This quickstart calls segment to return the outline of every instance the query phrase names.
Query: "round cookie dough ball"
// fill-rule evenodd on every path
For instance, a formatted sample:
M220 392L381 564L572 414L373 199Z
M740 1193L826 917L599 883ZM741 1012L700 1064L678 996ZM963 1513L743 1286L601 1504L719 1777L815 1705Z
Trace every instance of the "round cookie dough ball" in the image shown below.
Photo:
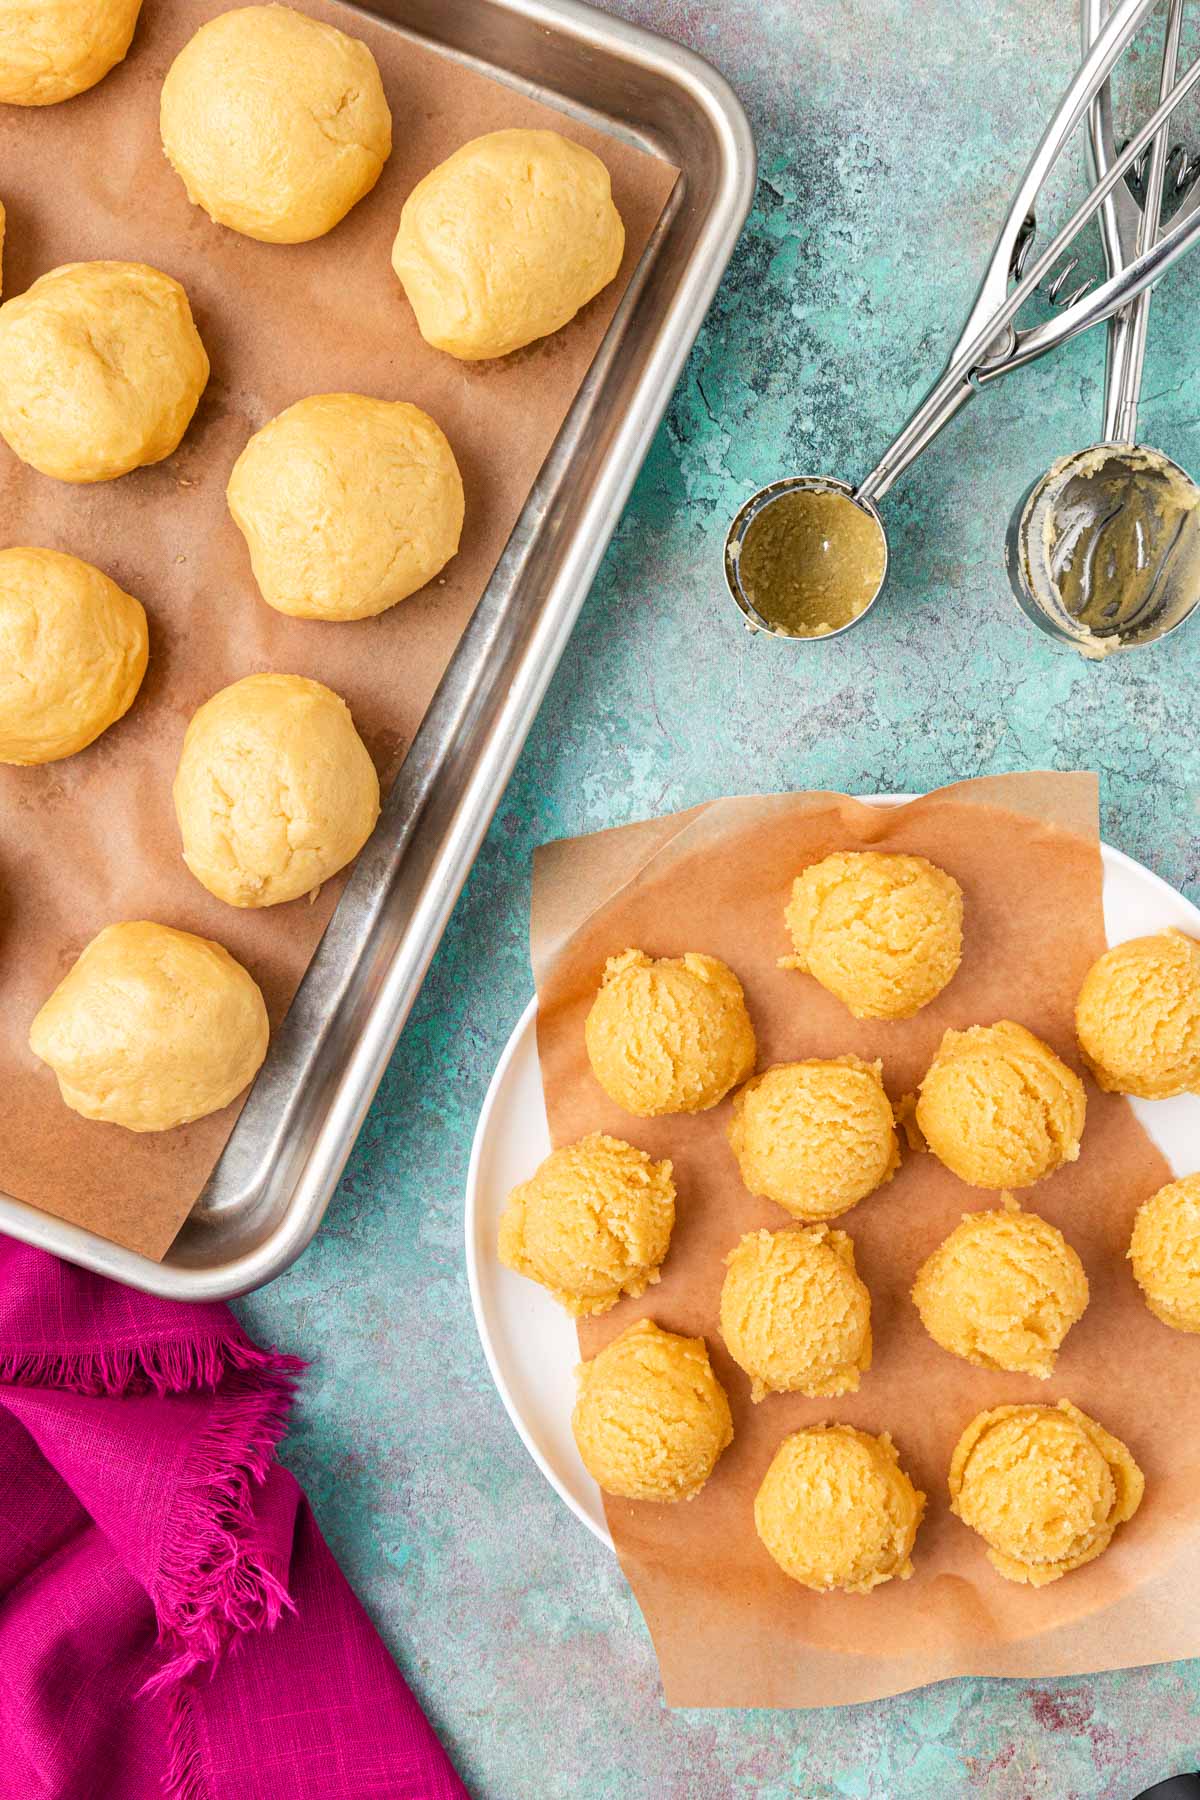
M0 308L0 434L19 458L43 474L76 484L104 481L168 457L179 444L207 382L210 367L182 286L160 271L139 263L100 261L64 265L42 276L29 289Z
M1065 1399L1056 1405L1006 1405L979 1414L966 1429L954 1451L949 1472L951 1510L988 1543L988 1560L1006 1580L1043 1586L1098 1556L1108 1546L1117 1525L1132 1518L1142 1499L1145 1478L1126 1446Z
M1080 1078L1042 1041L1019 1024L1003 1021L991 1026L973 1026L962 1032L947 1031L921 1084L914 1118L928 1148L957 1176L970 1185L994 1189L1028 1187L1078 1157L1087 1103Z
M701 1112L717 1104L752 1071L757 1048L740 981L721 960L697 953L656 960L632 948L609 960L585 1025L586 1049L594 1075L609 1098L638 1117Z
M968 1214L919 1269L911 1295L927 1331L942 1348L979 1367L1049 1378L1066 1333L1084 1315L1090 1292L1081 1260L1055 1227L1034 1214L1022 1212L1007 1194L1002 1209Z
M1200 942L1174 929L1122 942L1102 955L1087 974L1076 1004L1076 1030L1084 1059L1101 1089L1157 1100L1200 1090Z
M578 1395L572 1418L574 1438L585 1467L605 1492L622 1498L666 1502L692 1499L699 1493L734 1434L727 1397L712 1370L704 1340L668 1333L646 1318L633 1324L596 1356L577 1368Z
M499 1227L499 1258L506 1266L542 1285L574 1316L599 1314L611 1309L624 1294L635 1298L659 1280L659 1269L669 1247L676 1207L671 1161L654 1162L646 1153L612 1136L593 1134L545 1158L531 1179L511 1191Z
M955 879L920 856L866 852L836 853L809 867L795 880L785 916L796 954L780 960L780 966L808 972L859 1019L908 1019L936 997L955 975L962 956L963 895Z
M173 791L186 865L214 896L240 908L270 906L311 894L355 856L372 832L380 812L380 781L344 701L321 683L294 675L262 674L247 677L218 692L196 712L188 726Z
M391 259L427 343L465 361L500 357L558 330L617 275L624 249L624 227L612 199L609 171L591 151L550 130L509 129L490 133L465 144L417 185L404 205Z
M900 1158L892 1108L881 1081L881 1065L849 1056L830 1060L815 1059L775 1065L745 1084L735 1097L727 1135L746 1187L755 1195L772 1200L803 1222L819 1222L839 1216L893 1177Z
M836 1396L858 1390L860 1377L871 1363L870 1295L856 1272L853 1242L844 1232L819 1226L747 1233L726 1259L727 1269L720 1300L720 1331L731 1356L752 1379L752 1399L756 1402L772 1392L799 1392L812 1397Z
M217 943L156 923L141 921L109 925L93 939L33 1020L29 1040L32 1052L55 1072L64 1103L83 1117L116 1124L137 1132L163 1131L198 1119L227 1106L251 1082L266 1054L269 1030L263 997L252 976Z
M127 54L139 14L142 0L0 0L0 103L39 107L64 101L94 86Z
M1200 1173L1167 1184L1141 1205L1136 1215L1129 1252L1134 1274L1152 1313L1169 1327L1189 1333L1200 1333Z
M234 466L226 489L230 512L246 540L256 581L264 599L277 611L297 617L338 621L363 619L385 611L430 582L457 551L464 515L463 486L452 449L437 424L415 405L338 392L309 397L289 407L251 437Z
M896 1450L887 1432L877 1437L843 1424L819 1424L798 1431L785 1438L771 1462L755 1499L755 1523L759 1538L784 1573L803 1586L820 1591L866 1592L896 1576L906 1580L912 1573L911 1553L926 1501L900 1466Z
M20 765L41 764L68 757L88 746L129 709L142 681L148 658L147 622L143 607L94 566L70 555L43 548L17 547L0 550L0 762Z
M176 58L162 86L160 128L164 152L186 188L188 198L218 223L256 240L286 244L310 241L330 231L375 184L392 148L392 122L375 59L366 45L323 22L278 5L245 7L222 13L202 26Z

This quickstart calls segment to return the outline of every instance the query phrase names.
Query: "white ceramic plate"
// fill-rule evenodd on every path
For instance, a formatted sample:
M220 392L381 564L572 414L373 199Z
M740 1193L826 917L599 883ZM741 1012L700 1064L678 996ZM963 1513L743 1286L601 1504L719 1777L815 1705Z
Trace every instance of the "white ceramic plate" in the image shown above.
M531 1000L510 1036L487 1093L475 1134L466 1193L466 1249L469 1284L478 1332L494 1381L515 1427L544 1476L580 1520L611 1549L600 1492L578 1457L569 1425L575 1392L573 1372L579 1358L574 1322L542 1289L501 1266L496 1255L497 1225L509 1190L530 1175L551 1149L536 1049L536 1000ZM1173 926L1200 937L1200 911L1142 865L1104 844L1104 912L1109 943ZM1167 1102L1132 1102L1144 1125L1178 1174L1192 1172L1200 1163L1200 1097L1186 1096ZM879 804L899 804L904 797L880 797Z

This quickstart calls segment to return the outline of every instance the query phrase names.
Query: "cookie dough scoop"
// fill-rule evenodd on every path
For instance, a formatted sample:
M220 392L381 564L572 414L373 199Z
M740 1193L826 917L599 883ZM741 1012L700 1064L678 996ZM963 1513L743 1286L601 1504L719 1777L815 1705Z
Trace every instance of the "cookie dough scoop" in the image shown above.
M980 1367L1047 1378L1052 1374L1059 1349L1069 1330L1082 1316L1090 1299L1087 1279L1079 1257L1056 1228L1035 1214L1021 1211L1012 1196L1005 1193L1001 1209L967 1214L917 1271L912 1297L927 1332L944 1350Z
M926 1499L900 1465L898 1452L888 1433L875 1436L845 1424L829 1423L801 1429L785 1439L772 1460L755 1499L754 1521L760 1541L784 1573L802 1586L821 1592L837 1590L861 1595L894 1578L907 1579L913 1574L911 1555Z
M949 1474L951 1511L985 1540L989 1562L1006 1580L1044 1587L1100 1555L1108 1547L1118 1526L1134 1517L1143 1497L1144 1477L1127 1446L1064 1398L1056 1405L1006 1405L979 1414L964 1431L953 1454Z
M575 1442L587 1470L606 1493L632 1500L671 1502L693 1499L699 1494L734 1435L728 1400L711 1367L705 1342L662 1330L650 1319L641 1319L577 1369L578 1397L571 1421Z
M1076 1031L1082 1055L1101 1089L1161 1100L1200 1090L1200 941L1172 928L1163 932L1127 940L1104 953L1090 969L1081 988L1076 1007Z
M730 968L717 958L695 953L655 959L636 948L610 958L585 1023L586 1050L593 1073L610 1100L639 1118L702 1112L716 1105L753 1070L757 1046L740 981Z
M656 1162L636 1147L604 1134L595 1133L552 1152L529 1179L510 1192L499 1225L498 1252L502 1264L545 1287L568 1312L577 1317L605 1313L624 1296L637 1297L659 1279L659 1269L668 1251L675 1214L675 1188L670 1160Z

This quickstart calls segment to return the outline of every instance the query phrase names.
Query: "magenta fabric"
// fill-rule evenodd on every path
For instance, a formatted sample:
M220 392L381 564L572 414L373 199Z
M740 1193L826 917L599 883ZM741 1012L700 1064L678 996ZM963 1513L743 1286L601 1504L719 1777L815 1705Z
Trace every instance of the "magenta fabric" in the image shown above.
M0 1239L0 1800L427 1800L467 1800L465 1789L334 1560L297 1483L274 1459L303 1363L254 1346L225 1307L162 1302L80 1271L29 1247Z

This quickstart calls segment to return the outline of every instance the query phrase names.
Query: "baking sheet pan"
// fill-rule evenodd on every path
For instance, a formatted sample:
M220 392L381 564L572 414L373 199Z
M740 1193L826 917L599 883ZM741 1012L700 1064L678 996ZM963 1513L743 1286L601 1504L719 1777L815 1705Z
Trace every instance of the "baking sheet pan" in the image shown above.
M160 1269L6 1196L0 1202L0 1226L127 1280L179 1295L241 1292L285 1266L314 1230L326 1201L635 470L748 205L753 159L737 103L703 64L581 7L462 6L451 20L396 5L389 9L398 42L425 29L460 32L436 46L441 57L475 66L489 49L507 58L506 119L516 103L510 88L563 104L568 118L613 132L614 157L631 137L684 168L684 181L611 325L406 760L376 839L357 870L226 1152L171 1255ZM224 908L219 926L200 916L209 903L197 889L189 914L172 907L174 921L211 931L242 953ZM384 765L402 751L407 732L363 720ZM57 254L46 245L24 277L68 255L100 253L79 242ZM163 254L131 244L107 250L172 264ZM328 664L300 668L340 685ZM190 229L219 236L198 214ZM195 699L181 697L179 729Z

